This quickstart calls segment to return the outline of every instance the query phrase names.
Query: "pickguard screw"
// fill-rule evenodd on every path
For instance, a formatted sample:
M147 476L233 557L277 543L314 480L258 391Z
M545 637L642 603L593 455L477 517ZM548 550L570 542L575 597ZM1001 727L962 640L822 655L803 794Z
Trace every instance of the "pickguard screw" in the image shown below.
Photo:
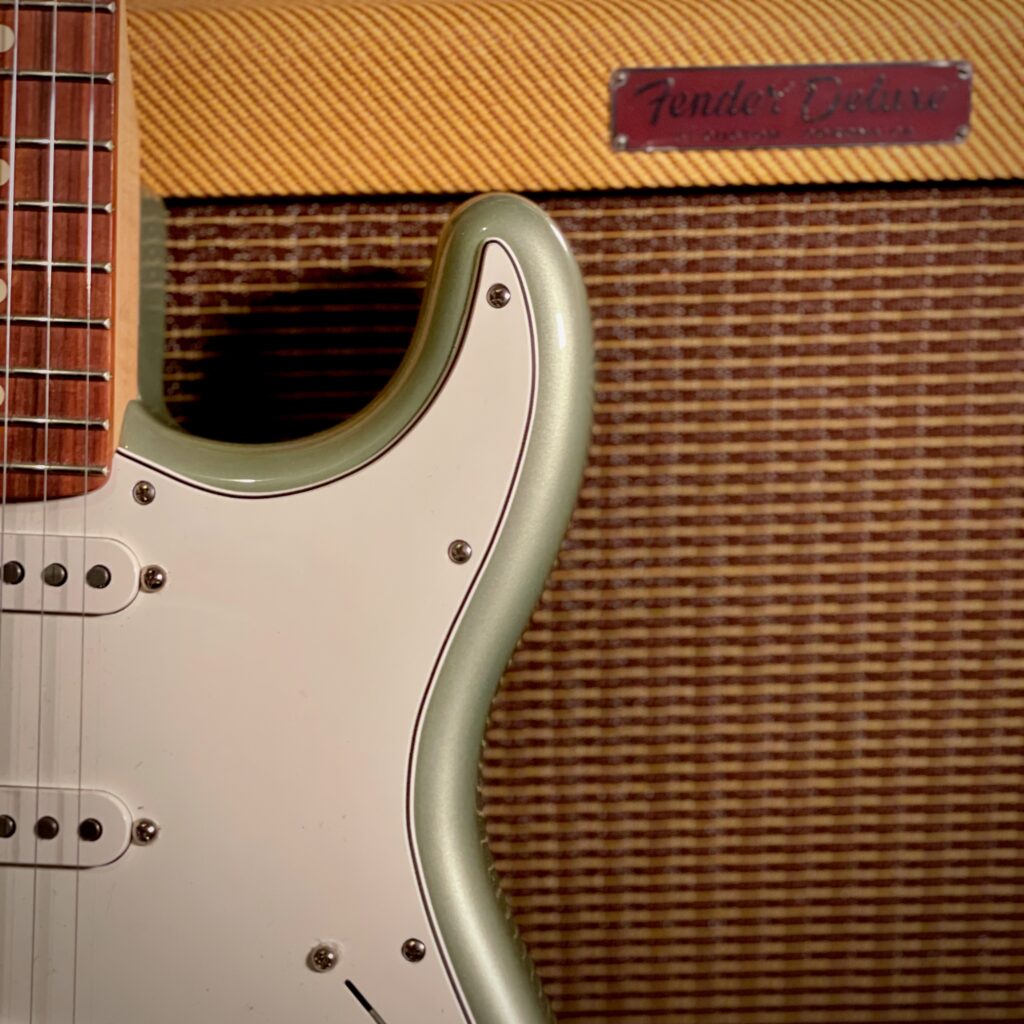
M620 133L615 135L612 141L613 149L620 151L624 150L628 147L629 141L628 136Z
M456 539L448 546L448 556L453 563L462 564L468 562L472 555L472 547L468 542L462 539Z
M136 844L141 845L147 845L155 841L159 834L159 826L152 819L142 818L135 821L132 830L133 839Z
M142 505L147 505L151 503L155 500L156 490L153 484L147 481L138 481L133 488L133 496L135 501Z
M971 68L969 64L963 63L958 64L958 77L962 80L970 79L971 75Z
M161 566L155 565L149 565L142 569L140 575L140 581L142 589L147 592L154 592L158 591L164 587L167 581L167 575L165 570Z
M962 142L966 140L970 131L967 126L961 126L956 130L954 138L958 142Z
M619 69L614 75L612 79L612 87L618 89L622 87L627 83L629 76L628 72Z
M317 973L327 972L335 968L340 958L336 949L326 944L320 944L312 949L308 957L308 962L310 969Z
M403 943L402 948L402 954L405 959L413 964L422 961L426 954L426 948L424 943L420 939L410 938Z
M6 813L0 816L0 838L5 839L11 838L17 830L17 824L14 818Z
M511 293L508 287L503 284L500 283L492 285L488 290L487 295L487 300L490 305L495 308L503 308L508 304L511 298Z

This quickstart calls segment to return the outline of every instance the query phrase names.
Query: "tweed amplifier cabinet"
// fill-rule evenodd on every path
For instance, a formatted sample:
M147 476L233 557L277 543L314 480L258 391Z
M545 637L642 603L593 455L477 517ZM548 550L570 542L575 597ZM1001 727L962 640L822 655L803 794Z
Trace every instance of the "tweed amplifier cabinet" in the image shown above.
M527 191L554 217L576 252L588 286L596 335L598 396L590 462L569 537L495 704L480 776L483 807L501 879L560 1022L744 1024L1024 1020L1024 420L1024 12L1018 2L867 0L858 4L570 0L330 2L139 0L131 14L146 179L169 203L167 403L184 427L207 436L257 442L325 429L365 405L394 370L410 337L438 231L461 197L483 190ZM747 89L757 68L897 64L964 68L957 118L934 143L866 135L758 148L628 146L614 126L616 73L624 69L738 68Z

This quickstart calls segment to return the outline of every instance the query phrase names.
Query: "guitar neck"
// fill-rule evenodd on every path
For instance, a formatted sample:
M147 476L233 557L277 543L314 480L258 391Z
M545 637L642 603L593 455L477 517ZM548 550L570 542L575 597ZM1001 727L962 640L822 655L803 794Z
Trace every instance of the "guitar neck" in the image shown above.
M115 213L117 185L119 15L111 3L5 0L0 6L0 181L0 295L4 296L0 312L0 362L3 499L12 501L71 496L101 486L108 472L114 448L113 328L114 314Z

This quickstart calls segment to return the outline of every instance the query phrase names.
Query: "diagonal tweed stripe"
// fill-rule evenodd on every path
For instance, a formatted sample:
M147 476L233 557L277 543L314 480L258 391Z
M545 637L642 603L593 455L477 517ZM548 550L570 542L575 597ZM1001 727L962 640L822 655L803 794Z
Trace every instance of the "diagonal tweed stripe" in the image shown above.
M504 0L499 6L456 0L131 0L130 20L145 177L158 194L221 195L448 193L495 190L601 189L760 184L987 179L1024 177L1024 78L1024 11L1016 0L863 0L839 4L818 0L655 0L625 4L618 0ZM971 133L962 145L616 154L609 143L608 84L614 69L631 66L691 66L967 60L975 67Z
M548 196L544 201L582 258L597 324L598 377L594 442L576 516L539 608L509 668L493 713L480 781L491 846L518 920L561 1020L634 1024L699 1020L720 1024L1024 1020L1024 393L1024 186L937 187ZM166 391L172 413L193 431L236 440L266 440L324 428L363 406L396 367L412 330L436 236L453 200L174 203L172 207Z

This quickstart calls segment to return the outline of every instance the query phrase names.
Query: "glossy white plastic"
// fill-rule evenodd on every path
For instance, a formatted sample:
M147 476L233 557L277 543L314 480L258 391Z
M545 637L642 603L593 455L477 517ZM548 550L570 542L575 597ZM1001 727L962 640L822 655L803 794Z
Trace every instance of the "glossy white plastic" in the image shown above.
M157 593L141 593L119 613L98 617L3 614L0 628L0 785L106 789L161 826L159 838L147 847L132 846L111 865L80 871L0 867L0 1023L5 1024L233 1024L244 1021L358 1024L371 1018L344 982L351 981L387 1024L467 1020L437 948L417 878L407 830L408 772L417 718L445 646L494 542L516 481L534 402L535 353L528 304L515 262L499 242L487 243L461 349L440 388L413 428L374 461L335 481L293 494L253 497L214 493L119 453L108 484L86 500L88 535L119 538L143 563L163 566L168 583ZM47 529L70 536L83 533L82 501L50 503ZM38 532L40 506L9 506L5 530ZM319 942L336 946L341 961L325 974L310 971L306 956ZM155 483L157 498L149 506L135 503L131 488L142 478ZM463 565L449 559L449 544L458 538L470 543L474 555ZM404 941L424 940L427 955L416 964L401 956ZM506 284L511 300L501 309L486 302L489 285Z

